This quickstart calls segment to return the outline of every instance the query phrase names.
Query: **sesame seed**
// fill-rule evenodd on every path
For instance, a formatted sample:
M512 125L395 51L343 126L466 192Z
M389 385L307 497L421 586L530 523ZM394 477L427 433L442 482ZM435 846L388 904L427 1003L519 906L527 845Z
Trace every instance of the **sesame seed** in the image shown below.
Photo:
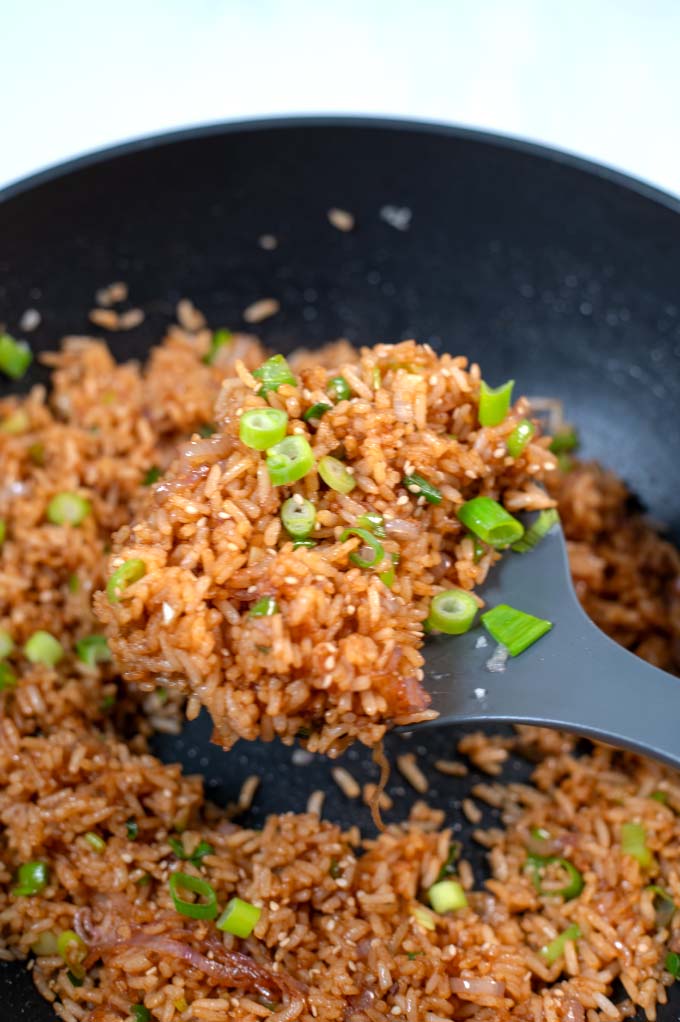
M298 492L294 493L292 498L294 503L298 505L298 506L302 506L304 502L304 497Z
M324 662L324 670L330 671L334 669L335 665L335 658L332 656L328 656Z
M429 383L431 386L435 386L438 381L438 378L436 374L432 374L429 378Z
M298 581L297 577L296 576L292 576L288 575L290 576L285 576L284 580L287 584L292 585L296 585Z
M402 495L396 499L396 504L399 505L403 506L404 504L408 504L409 500L408 496L406 495Z

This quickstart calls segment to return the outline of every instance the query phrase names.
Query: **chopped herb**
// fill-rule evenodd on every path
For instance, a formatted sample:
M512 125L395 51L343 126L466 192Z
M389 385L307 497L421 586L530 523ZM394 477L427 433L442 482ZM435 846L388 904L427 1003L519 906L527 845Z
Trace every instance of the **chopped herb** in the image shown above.
M668 793L661 790L657 790L652 792L649 797L659 803L664 805L668 803Z
M84 839L95 853L100 854L106 849L106 841L97 834L91 831L84 834Z
M341 869L337 859L331 857L329 872L331 878L336 879L341 875Z
M456 873L456 865L462 850L461 842L455 841L450 844L447 857L441 868L437 877L437 881L439 882Z
M356 537L360 539L364 545L372 551L372 556L364 558L360 552L354 551L349 554L349 560L354 564L362 568L371 568L381 564L384 557L384 548L377 538L372 533L365 529L357 528L349 528L342 531L339 538L342 544L352 537Z
M433 909L439 914L456 911L466 907L468 903L464 890L459 882L449 879L445 879L434 884L428 889L428 898Z
M266 360L261 366L254 370L252 375L261 382L261 386L257 392L259 396L263 397L271 391L278 391L280 386L284 385L296 386L297 380L283 355L278 354Z
M655 859L646 842L646 832L643 824L636 822L630 822L622 824L621 831L621 845L623 853L635 858L642 867L649 868L655 866Z
M343 400L348 400L351 396L351 390L347 381L343 376L339 375L331 378L328 383L326 390L329 395L334 401L339 402Z
M31 350L26 342L16 340L6 333L2 333L0 337L0 371L13 379L19 379L24 376L32 361L33 357Z
M139 834L139 827L137 821L133 818L129 818L126 822L126 831L128 839L132 841L136 840Z
M111 655L106 638L101 635L93 635L82 638L76 642L76 652L79 659L88 666L93 667L99 663L111 661Z
M176 857L184 861L190 861L197 867L201 865L202 860L205 856L214 854L214 847L205 840L201 840L192 853L186 852L182 842L176 838L170 836L168 843Z
M417 473L412 473L403 477L402 482L406 489L412 494L424 497L427 502L436 505L441 504L443 498L440 490Z
M578 449L580 441L576 430L571 426L566 426L555 432L550 445L549 450L556 455L561 455L568 454Z
M38 630L28 639L24 647L24 652L28 660L32 663L53 667L64 657L64 648L56 638L46 631Z
M217 916L218 910L216 893L212 887L206 880L176 871L169 877L169 886L172 899L177 912L189 918L196 919L213 919ZM181 890L198 895L203 898L203 902L186 900L180 895Z
M581 872L567 859L555 856L542 856L529 853L527 857L525 867L531 876L532 882L538 894L543 896L560 897L567 901L577 897L583 889L584 883ZM546 869L550 868L552 872L555 867L562 872L566 881L564 885L553 889L544 887L545 873Z
M357 520L357 525L370 531L379 539L386 539L385 521L383 516L375 512L369 512L360 516Z
M203 362L209 365L213 364L217 355L221 348L232 343L233 337L232 332L225 328L221 328L214 331L211 338L209 350L203 357Z
M14 671L10 665L4 661L0 661L0 692L15 688L17 684L17 677Z
M582 935L580 928L577 924L572 924L557 937L549 943L540 949L539 953L549 966L564 954L566 942L578 940Z
M146 575L146 566L143 560L137 558L133 558L125 561L112 573L107 582L106 590L109 602L114 603L119 602L121 595L129 586L138 581Z
M676 980L680 979L680 955L674 952L670 952L666 955L665 964L665 968L672 976Z
M11 890L12 895L16 897L21 896L33 896L43 891L46 887L49 881L49 873L47 865L40 861L31 861L21 865L18 870L17 875L17 886Z
M149 1009L142 1004L136 1004L131 1006L130 1012L133 1018L133 1022L150 1022L151 1016Z
M250 617L268 617L279 613L279 607L277 602L273 596L264 596L253 604L248 613Z
M20 435L26 432L30 425L28 416L24 409L18 408L3 420L0 424L0 432L9 435Z
M515 459L519 457L524 451L532 439L536 432L536 428L530 420L526 419L522 419L515 427L509 436L506 442L507 451L510 456Z
M153 466L148 469L144 476L143 481L143 486L152 486L162 475L161 469L156 466Z
M320 420L326 411L330 410L332 406L325 402L317 402L304 412L302 417L304 422L308 422L314 420Z
M208 438L215 434L216 430L216 425L212 423L205 423L198 427L197 431L200 437L204 438Z
M541 510L536 519L530 527L519 540L511 545L511 550L517 553L525 553L535 548L542 539L560 522L559 513L555 508Z

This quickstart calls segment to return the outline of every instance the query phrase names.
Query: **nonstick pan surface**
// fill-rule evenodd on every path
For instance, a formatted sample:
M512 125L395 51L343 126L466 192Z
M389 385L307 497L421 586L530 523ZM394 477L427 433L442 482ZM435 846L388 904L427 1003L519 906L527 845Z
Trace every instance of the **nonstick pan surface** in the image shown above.
M649 512L680 540L680 202L613 172L555 152L470 131L404 122L326 118L244 123L212 127L133 143L36 176L0 194L0 322L20 337L19 319L26 308L38 308L43 322L30 339L34 349L52 348L63 334L92 333L87 316L96 289L118 278L129 283L132 301L147 312L142 327L106 337L118 358L142 356L171 320L178 298L189 295L215 325L242 326L241 310L260 297L278 298L282 311L259 330L268 346L284 352L344 335L357 344L413 337L479 360L492 383L514 376L520 393L558 397L580 430L585 454L600 459L625 478ZM210 723L202 716L178 737L159 736L155 747L163 758L205 775L208 796L223 803L234 799L246 774L259 772L264 783L246 822L255 824L271 811L302 810L312 789L327 788L325 815L345 825L356 822L370 830L367 810L347 801L332 782L324 759L300 768L282 746L239 743L229 754L209 744ZM1 1018L47 1020L55 1017L20 967L6 965L0 970ZM460 730L434 729L408 737L391 735L387 750L393 754L412 748L429 763L452 752ZM432 802L443 806L465 835L470 826L459 814L460 801L479 777L473 770L465 780L432 775ZM414 799L397 775L388 786L396 805L386 818L401 819ZM329 207L348 209L356 216L356 230L341 234L326 220ZM376 776L368 754L356 747L344 756L356 776ZM673 991L660 1020L680 1019L680 997ZM509 778L527 777L531 765L514 758L505 769ZM279 246L267 252L257 242L261 234L275 234ZM401 210L398 230L385 207ZM483 876L484 856L477 852L476 874ZM27 384L44 375L36 368Z

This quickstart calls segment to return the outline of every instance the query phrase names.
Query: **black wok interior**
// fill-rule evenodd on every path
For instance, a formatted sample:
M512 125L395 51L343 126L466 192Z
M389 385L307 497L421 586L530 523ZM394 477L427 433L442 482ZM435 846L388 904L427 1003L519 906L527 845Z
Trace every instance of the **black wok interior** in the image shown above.
M260 333L273 350L285 351L344 335L357 344L414 337L479 361L492 384L515 376L518 392L559 397L581 432L584 454L600 459L625 478L648 510L680 539L680 203L622 177L567 157L472 132L406 123L327 119L222 126L144 142L40 176L0 194L0 323L20 337L19 320L28 307L39 309L43 322L30 339L34 348L51 348L63 334L93 333L86 317L97 288L119 278L129 283L132 304L145 308L146 321L134 331L106 336L118 358L140 356L160 336L181 296L190 296L215 325L242 326L241 312L256 298L276 297L282 312L262 325ZM247 822L256 822L269 811L302 810L311 789L329 787L325 815L342 823L368 824L368 813L346 800L333 786L324 760L301 769L283 747L240 744L228 754L208 744L209 724L201 717L178 738L158 737L160 755L206 775L208 796L222 802L233 800L245 775L260 771L266 779ZM3 1018L45 1020L55 1017L20 968L2 967ZM411 746L428 761L452 752L458 731L436 729L411 737L391 736L392 752ZM436 777L434 801L458 819L459 802L478 778L474 771L464 780ZM342 234L327 223L330 206L353 211L356 231ZM396 804L388 819L403 816L413 799L397 775L389 785ZM379 215L385 205L409 208L410 228L398 231ZM365 750L352 749L345 757L354 774L376 773ZM513 759L506 771L510 777L527 776L529 764ZM680 998L673 995L660 1020L679 1018ZM279 247L265 252L256 241L264 233L276 235ZM480 853L475 866L481 879L484 859ZM45 377L37 368L27 383Z

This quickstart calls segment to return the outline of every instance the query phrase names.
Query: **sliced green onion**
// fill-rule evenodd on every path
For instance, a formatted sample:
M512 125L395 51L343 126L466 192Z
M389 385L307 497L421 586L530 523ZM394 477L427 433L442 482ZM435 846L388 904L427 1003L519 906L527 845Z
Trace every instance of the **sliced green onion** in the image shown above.
M455 841L450 844L447 857L441 868L437 877L437 883L456 873L456 866L462 850L461 842Z
M482 380L480 390L478 416L480 424L484 427L492 427L498 425L506 418L511 402L514 380L510 380L496 388L492 388Z
M6 520L1 518L0 519L0 547L4 542L6 537L7 531Z
M0 692L15 688L17 684L17 677L14 671L10 665L4 661L0 661Z
M262 910L258 907L235 896L230 901L216 923L218 929L240 938L246 938L250 936L258 922Z
M316 541L310 538L295 540L293 544L293 548L294 550L302 547L307 548L311 548L317 545Z
M583 889L584 883L581 872L568 860L560 857L536 855L529 853L526 860L526 868L531 874L532 882L538 894L553 897L561 897L566 901L571 900L579 895ZM545 868L553 865L559 867L566 875L566 884L559 888L543 888L543 872Z
M637 860L642 867L649 868L655 864L655 860L653 855L646 843L646 832L643 824L635 822L623 823L621 829L621 845L623 853L631 856Z
M472 533L468 533L468 537L473 541L473 560L476 565L479 562L486 552L486 548L479 538Z
M45 889L49 881L49 873L47 865L40 861L31 861L20 866L17 875L17 885L11 892L13 896L35 896Z
M340 538L340 542L344 543L352 536L359 538L372 552L372 556L368 558L364 558L360 552L354 551L348 555L351 562L362 568L371 568L381 564L384 558L384 548L377 538L372 533L365 529L357 528L349 528L342 531Z
M386 539L385 521L383 516L375 512L369 512L360 516L357 520L357 525L362 528L368 529L379 539Z
M410 913L416 921L424 930L433 931L436 929L436 922L432 912L422 905L418 904L411 908Z
M170 892L176 911L184 916L194 919L214 919L218 912L217 897L213 888L206 880L179 872L175 872L170 875L169 884ZM192 902L181 898L180 889L197 895L203 898L203 902Z
M142 1004L134 1004L136 1005L131 1005L130 1012L133 1018L133 1022L150 1022L151 1016L149 1009Z
M329 874L333 879L337 879L341 874L342 870L337 859L331 857L329 869Z
M53 667L64 657L64 649L60 642L48 632L39 629L28 639L24 647L25 656L32 664L42 664Z
M52 931L44 931L39 934L36 940L31 946L31 951L37 956L52 956L57 954L57 935Z
M511 656L517 656L538 640L552 628L552 622L531 615L504 604L500 604L481 616L481 620L484 626L495 640L506 647Z
M215 424L211 423L205 423L198 427L197 431L200 437L204 438L208 438L215 434L217 430Z
M139 834L139 826L137 822L134 818L129 818L126 822L126 831L128 839L132 841L136 840Z
M381 371L379 367L374 367L372 371L372 385L374 390L379 390L382 384L382 376Z
M79 659L88 666L94 667L98 663L111 661L111 655L106 638L101 635L93 635L82 638L76 642L76 652Z
M45 445L39 442L29 445L28 452L29 456L33 464L40 467L44 466L45 462Z
M387 587L391 589L394 583L396 576L395 568L399 558L397 554L393 553L391 555L392 565L385 571L378 573L378 577Z
M211 338L209 350L203 358L203 362L209 365L213 364L218 353L222 347L231 344L233 337L232 332L225 328L221 328L214 331Z
M331 409L333 406L325 402L317 402L306 411L304 413L302 417L305 422L312 420L319 420L323 416L325 412Z
M312 502L297 495L284 501L280 512L282 523L289 535L294 539L306 539L313 531L317 515L316 508Z
M94 832L90 831L84 834L84 839L88 844L92 850L98 854L100 854L106 850L106 841L100 836Z
M58 935L57 942L57 952L66 964L70 966L75 976L82 980L84 975L84 971L81 964L87 955L87 946L75 931L71 930L65 930Z
M576 430L571 426L566 426L556 432L548 449L556 455L561 455L568 454L576 450L579 446L580 441Z
M204 840L200 841L192 853L188 853L185 849L181 841L173 837L169 837L168 842L174 854L180 859L186 861L191 861L195 866L200 866L203 858L207 855L213 855L215 850L210 843Z
M18 408L0 423L0 432L7 435L20 435L26 432L30 426L30 422L27 413L23 408Z
M78 988L83 986L84 980L84 972L82 976L77 975L73 970L69 969L66 974L70 982L74 987Z
M27 343L23 341L17 341L8 334L4 333L0 335L0 370L12 379L19 379L25 374L32 361L33 357L31 350Z
M511 515L495 500L486 496L479 496L463 504L457 511L457 517L466 528L484 542L496 548L504 547L516 542L524 535L524 529L521 523Z
M259 451L267 450L282 441L286 435L288 416L285 411L274 408L255 408L244 412L241 416L239 424L239 436L241 441L250 448Z
M4 659L12 653L15 647L15 645L11 635L7 630L0 629L0 659Z
M258 368L253 371L253 376L261 381L262 385L257 392L259 396L264 396L271 391L278 391L279 387L285 384L295 386L297 381L283 355L278 354L269 358Z
M661 804L667 804L668 800L668 793L661 790L657 790L652 792L649 797L654 800Z
M266 451L266 464L270 479L273 485L290 485L307 475L314 467L314 455L307 439L299 435L289 435Z
M250 609L248 613L250 617L268 617L279 613L279 606L273 596L265 596L258 600Z
M514 552L523 554L535 548L538 544L560 520L558 511L554 508L542 510L539 514L536 519L530 527L524 534L521 539L511 545L511 548Z
M73 573L68 576L67 582L67 586L70 593L74 594L78 592L80 587L80 582L77 574Z
M673 952L669 952L666 956L664 966L674 979L677 980L680 978L680 954Z
M76 493L68 492L63 492L54 496L47 505L46 514L47 519L51 524L79 526L91 512L91 505L88 500Z
M407 958L410 962L414 960L421 955L425 953L421 951L408 951L407 954Z
M353 475L345 465L336 458L326 455L321 458L318 465L318 470L319 474L325 483L332 489L343 494L347 494L353 490L356 485L356 481Z
M657 926L662 928L668 926L676 910L676 905L671 895L660 886L655 884L647 887L646 890L650 892L654 895L654 899L655 917Z
M536 427L529 419L522 419L514 428L510 434L506 442L507 451L510 456L516 459L522 454L536 433Z
M143 481L143 486L151 486L161 477L162 473L160 469L156 466L153 466L148 469L144 476Z
M343 376L339 375L331 378L329 381L326 389L331 398L337 402L351 398L351 390L347 381Z
M471 594L461 589L453 589L437 594L431 601L427 621L428 629L452 635L464 634L471 628L479 606Z
M582 935L580 928L577 924L572 924L557 937L540 949L539 953L546 963L546 964L551 965L564 954L566 942L578 940Z
M428 891L428 898L433 909L439 914L456 911L466 907L468 903L464 890L459 882L448 879L444 879L433 884Z
M404 486L410 493L424 497L428 503L437 505L441 504L443 498L439 489L417 473L413 473L405 476L402 481Z
M115 603L119 602L121 595L130 585L144 577L146 573L146 566L143 560L135 558L126 561L116 568L107 581L106 590L108 598L111 603Z

